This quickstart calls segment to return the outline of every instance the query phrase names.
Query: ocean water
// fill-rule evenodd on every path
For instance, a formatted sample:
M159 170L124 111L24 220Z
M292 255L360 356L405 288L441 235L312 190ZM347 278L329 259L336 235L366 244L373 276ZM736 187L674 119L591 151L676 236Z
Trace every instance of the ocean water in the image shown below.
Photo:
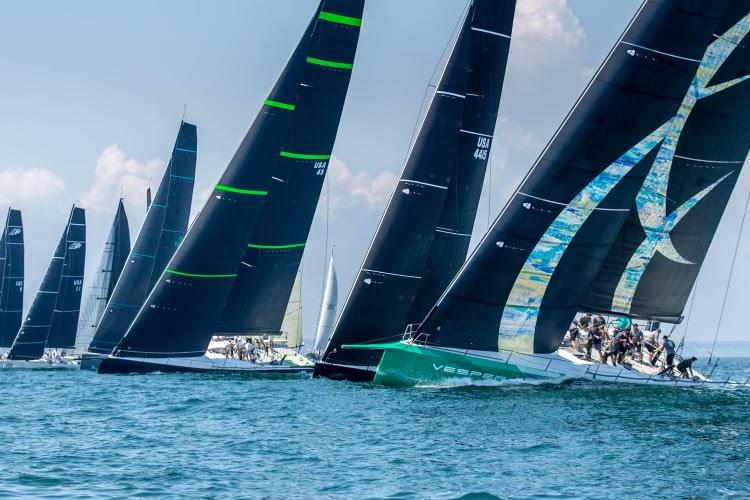
M155 375L105 376L76 371L6 371L0 373L0 497L74 497L413 498L648 498L750 498L750 390L653 388L580 382L538 386L522 385L402 388L397 389L302 378L265 379L225 375ZM745 380L750 374L750 359L724 359L714 375Z

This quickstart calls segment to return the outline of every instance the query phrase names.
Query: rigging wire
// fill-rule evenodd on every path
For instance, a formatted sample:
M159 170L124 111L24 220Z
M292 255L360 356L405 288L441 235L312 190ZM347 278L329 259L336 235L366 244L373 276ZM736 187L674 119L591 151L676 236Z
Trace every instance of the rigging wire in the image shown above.
M719 320L717 324L716 332L710 352L709 363L710 364L721 328L722 324L729 292L736 262L738 252L744 227L747 215L748 208L750 205L750 189L747 196L742 219L736 242L733 256L730 268L730 272L726 288L724 294Z

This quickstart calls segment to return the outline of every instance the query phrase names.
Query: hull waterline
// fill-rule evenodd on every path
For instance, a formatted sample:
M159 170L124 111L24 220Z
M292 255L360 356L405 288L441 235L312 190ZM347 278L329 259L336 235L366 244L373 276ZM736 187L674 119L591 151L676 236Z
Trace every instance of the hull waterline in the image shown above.
M273 374L286 375L305 373L311 373L313 369L312 365L308 366L294 366L278 364L260 364L228 358L211 358L206 356L189 358L174 357L170 358L131 358L107 356L99 361L97 369L98 373L109 374L143 374L159 372L164 373L252 373L262 375L269 375Z
M80 364L72 362L68 363L51 363L41 360L7 360L7 359L0 362L0 368L5 369L18 369L41 370L76 370L80 369Z
M313 378L327 378L338 381L363 382L373 382L376 374L375 366L362 367L322 362L316 362L313 373Z

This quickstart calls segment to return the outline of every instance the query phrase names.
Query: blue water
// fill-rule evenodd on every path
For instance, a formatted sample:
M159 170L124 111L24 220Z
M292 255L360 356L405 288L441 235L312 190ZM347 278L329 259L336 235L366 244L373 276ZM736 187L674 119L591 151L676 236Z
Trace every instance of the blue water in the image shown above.
M469 495L526 498L649 498L750 498L750 390L678 389L568 383L562 385L393 389L312 379L258 379L239 376L189 375L103 376L87 372L9 371L0 372L0 496L115 497L132 496L286 498L451 498ZM750 359L722 360L716 376L732 374L735 379L750 377Z

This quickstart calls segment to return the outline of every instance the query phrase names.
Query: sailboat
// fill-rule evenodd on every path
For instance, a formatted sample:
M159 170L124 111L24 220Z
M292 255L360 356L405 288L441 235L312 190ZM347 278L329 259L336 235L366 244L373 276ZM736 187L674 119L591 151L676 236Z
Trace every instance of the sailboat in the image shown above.
M328 342L333 332L334 324L336 317L338 298L338 285L336 273L334 266L334 259L333 252L332 252L328 263L320 310L312 352L308 353L311 357L318 358Z
M678 378L639 361L612 366L559 346L576 312L589 310L621 316L625 326L630 318L677 321L750 148L750 54L746 43L750 25L750 1L666 2L648 0L644 2L574 107L462 269L419 326L399 341L377 345L342 346L346 349L384 349L374 379L375 383L404 384L516 379L535 380L583 379L644 384L693 386L712 382L704 376Z
M0 274L2 278L0 292L0 350L4 351L11 347L14 339L21 325L23 316L24 259L24 241L21 211L9 208L0 243L0 267ZM4 352L0 356L5 356Z
M93 337L81 360L81 368L95 370L100 360L111 352L120 341L140 309L156 281L163 272L187 231L193 195L197 148L197 130L195 125L182 121L180 126L171 156L152 203L149 189L147 193L147 213L136 240L119 277L115 282L104 311L94 330Z
M515 7L515 0L475 0L470 3L461 23L448 60L399 179L320 362L316 364L314 375L358 381L371 381L383 351L342 349L342 345L399 340L408 325L421 321L463 263L467 254L492 143L507 62Z
M78 368L78 365L65 358L65 350L74 348L80 305L85 259L86 236L85 213L83 209L73 206L64 231L39 289L36 294L29 311L16 336L6 359L2 364L2 368Z
M122 198L118 202L116 214L107 238L104 247L95 275L83 302L82 311L79 319L76 346L76 353L84 352L92 340L116 284L127 261L131 248L129 225Z
M120 342L99 367L99 372L206 371L254 371L282 373L310 370L310 366L295 366L280 359L266 364L206 354L214 333L247 335L265 331L278 331L291 293L319 193L329 162L353 66L364 4L364 0L323 0L320 4L269 97L185 238ZM256 289L265 291L268 295L257 295Z

